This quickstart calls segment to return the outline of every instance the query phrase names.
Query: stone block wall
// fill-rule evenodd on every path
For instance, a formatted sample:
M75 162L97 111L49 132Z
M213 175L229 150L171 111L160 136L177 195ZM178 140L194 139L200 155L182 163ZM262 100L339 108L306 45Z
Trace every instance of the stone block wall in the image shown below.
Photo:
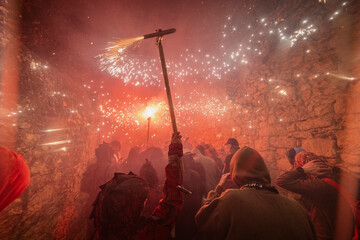
M32 56L29 51L23 50L18 56L19 70L19 85L17 107L6 113L7 109L3 109L1 118L7 118L1 132L17 133L13 136L16 140L14 145L5 138L0 138L0 144L10 147L23 155L30 168L31 176L31 183L27 190L9 206L0 213L0 239L85 239L87 218L84 206L88 199L88 195L80 191L80 185L83 174L88 166L94 158L94 152L98 139L96 128L97 118L92 113L96 111L95 104L81 85L82 80L60 72L55 67L39 61L39 58Z
M216 139L219 146L224 143L228 137L236 137L242 146L246 145L257 149L264 157L274 178L283 171L292 168L285 156L285 151L292 147L300 147L325 157L333 162L342 163L347 167L352 166L352 172L360 172L353 167L359 167L359 148L355 139L359 132L358 110L357 106L359 102L358 94L359 64L359 48L355 42L359 42L359 21L360 11L359 2L351 1L336 21L329 21L329 13L338 9L337 3L320 4L316 1L288 1L286 9L280 7L269 15L267 19L284 19L286 27L292 29L297 29L306 16L316 27L316 32L309 36L307 40L300 40L292 48L280 39L269 38L262 41L262 57L256 58L248 64L240 69L237 75L233 74L227 80L227 94L234 106L224 121L227 125L220 126L209 135L207 140ZM245 41L251 36L244 36ZM345 134L348 140L343 140Z

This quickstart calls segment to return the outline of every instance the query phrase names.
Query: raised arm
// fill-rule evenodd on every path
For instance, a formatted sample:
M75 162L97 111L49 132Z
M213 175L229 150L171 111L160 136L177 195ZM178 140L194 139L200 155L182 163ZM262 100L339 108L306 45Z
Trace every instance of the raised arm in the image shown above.
M152 217L156 222L165 225L172 225L175 221L183 205L183 193L176 187L183 184L183 177L181 168L183 152L183 146L181 142L181 137L179 132L173 134L168 154L168 163L165 169L166 179L163 188L163 198L159 202L158 206L154 211Z
M276 181L277 185L289 191L313 198L322 197L323 191L325 189L329 189L329 185L323 181L319 178L317 176L327 175L331 172L331 168L324 163L314 160L304 165L302 168L300 167L291 171L286 172L279 176Z

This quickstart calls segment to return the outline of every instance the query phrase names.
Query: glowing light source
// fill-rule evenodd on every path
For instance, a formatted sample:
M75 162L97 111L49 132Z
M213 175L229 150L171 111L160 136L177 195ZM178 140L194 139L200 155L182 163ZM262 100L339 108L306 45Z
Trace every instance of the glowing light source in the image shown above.
M57 145L62 144L71 143L71 140L61 140L63 141L58 141L41 144L44 146Z
M330 75L340 79L347 80L351 80L349 81L356 80L356 78L352 77L351 77L340 75L329 73L326 74L329 75Z
M153 118L156 112L158 112L159 108L160 110L161 104L160 102L159 104L155 105L147 106L144 112L143 111L143 116L146 118Z
M287 92L285 90L281 90L278 92L282 95L287 95Z
M57 129L49 129L43 130L40 132L53 132L65 130L65 128L59 128Z

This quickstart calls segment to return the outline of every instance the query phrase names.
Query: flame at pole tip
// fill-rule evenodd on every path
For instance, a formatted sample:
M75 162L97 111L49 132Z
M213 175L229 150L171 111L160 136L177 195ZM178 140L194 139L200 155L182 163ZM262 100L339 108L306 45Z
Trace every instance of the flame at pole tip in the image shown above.
M138 37L132 38L120 40L116 42L110 42L107 48L106 49L107 51L111 51L114 50L118 52L118 53L122 53L128 48L139 41L144 39L144 36L142 36Z
M108 45L105 50L104 53L98 55L100 64L100 68L102 71L106 70L112 73L116 67L117 66L122 64L127 56L127 54L128 50L137 48L139 45L140 41L144 39L144 35L139 37L125 39L114 42L109 42Z
M158 103L156 104L151 104L146 107L142 115L147 119L149 118L153 118L156 113L162 108L163 104L164 103Z

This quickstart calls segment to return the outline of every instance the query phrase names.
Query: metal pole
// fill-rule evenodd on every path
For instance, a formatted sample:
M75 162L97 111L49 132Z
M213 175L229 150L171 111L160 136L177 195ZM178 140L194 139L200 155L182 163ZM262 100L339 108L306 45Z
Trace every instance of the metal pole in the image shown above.
M177 132L177 128L174 110L171 94L168 77L166 65L165 60L164 53L162 45L162 37L158 37L157 39L157 43L159 48L160 57L164 79L166 90L168 102L170 113L173 131L174 133Z
M149 146L149 142L150 130L150 125L151 117L149 117L147 118L148 122L147 137L147 142L146 146L148 147Z

